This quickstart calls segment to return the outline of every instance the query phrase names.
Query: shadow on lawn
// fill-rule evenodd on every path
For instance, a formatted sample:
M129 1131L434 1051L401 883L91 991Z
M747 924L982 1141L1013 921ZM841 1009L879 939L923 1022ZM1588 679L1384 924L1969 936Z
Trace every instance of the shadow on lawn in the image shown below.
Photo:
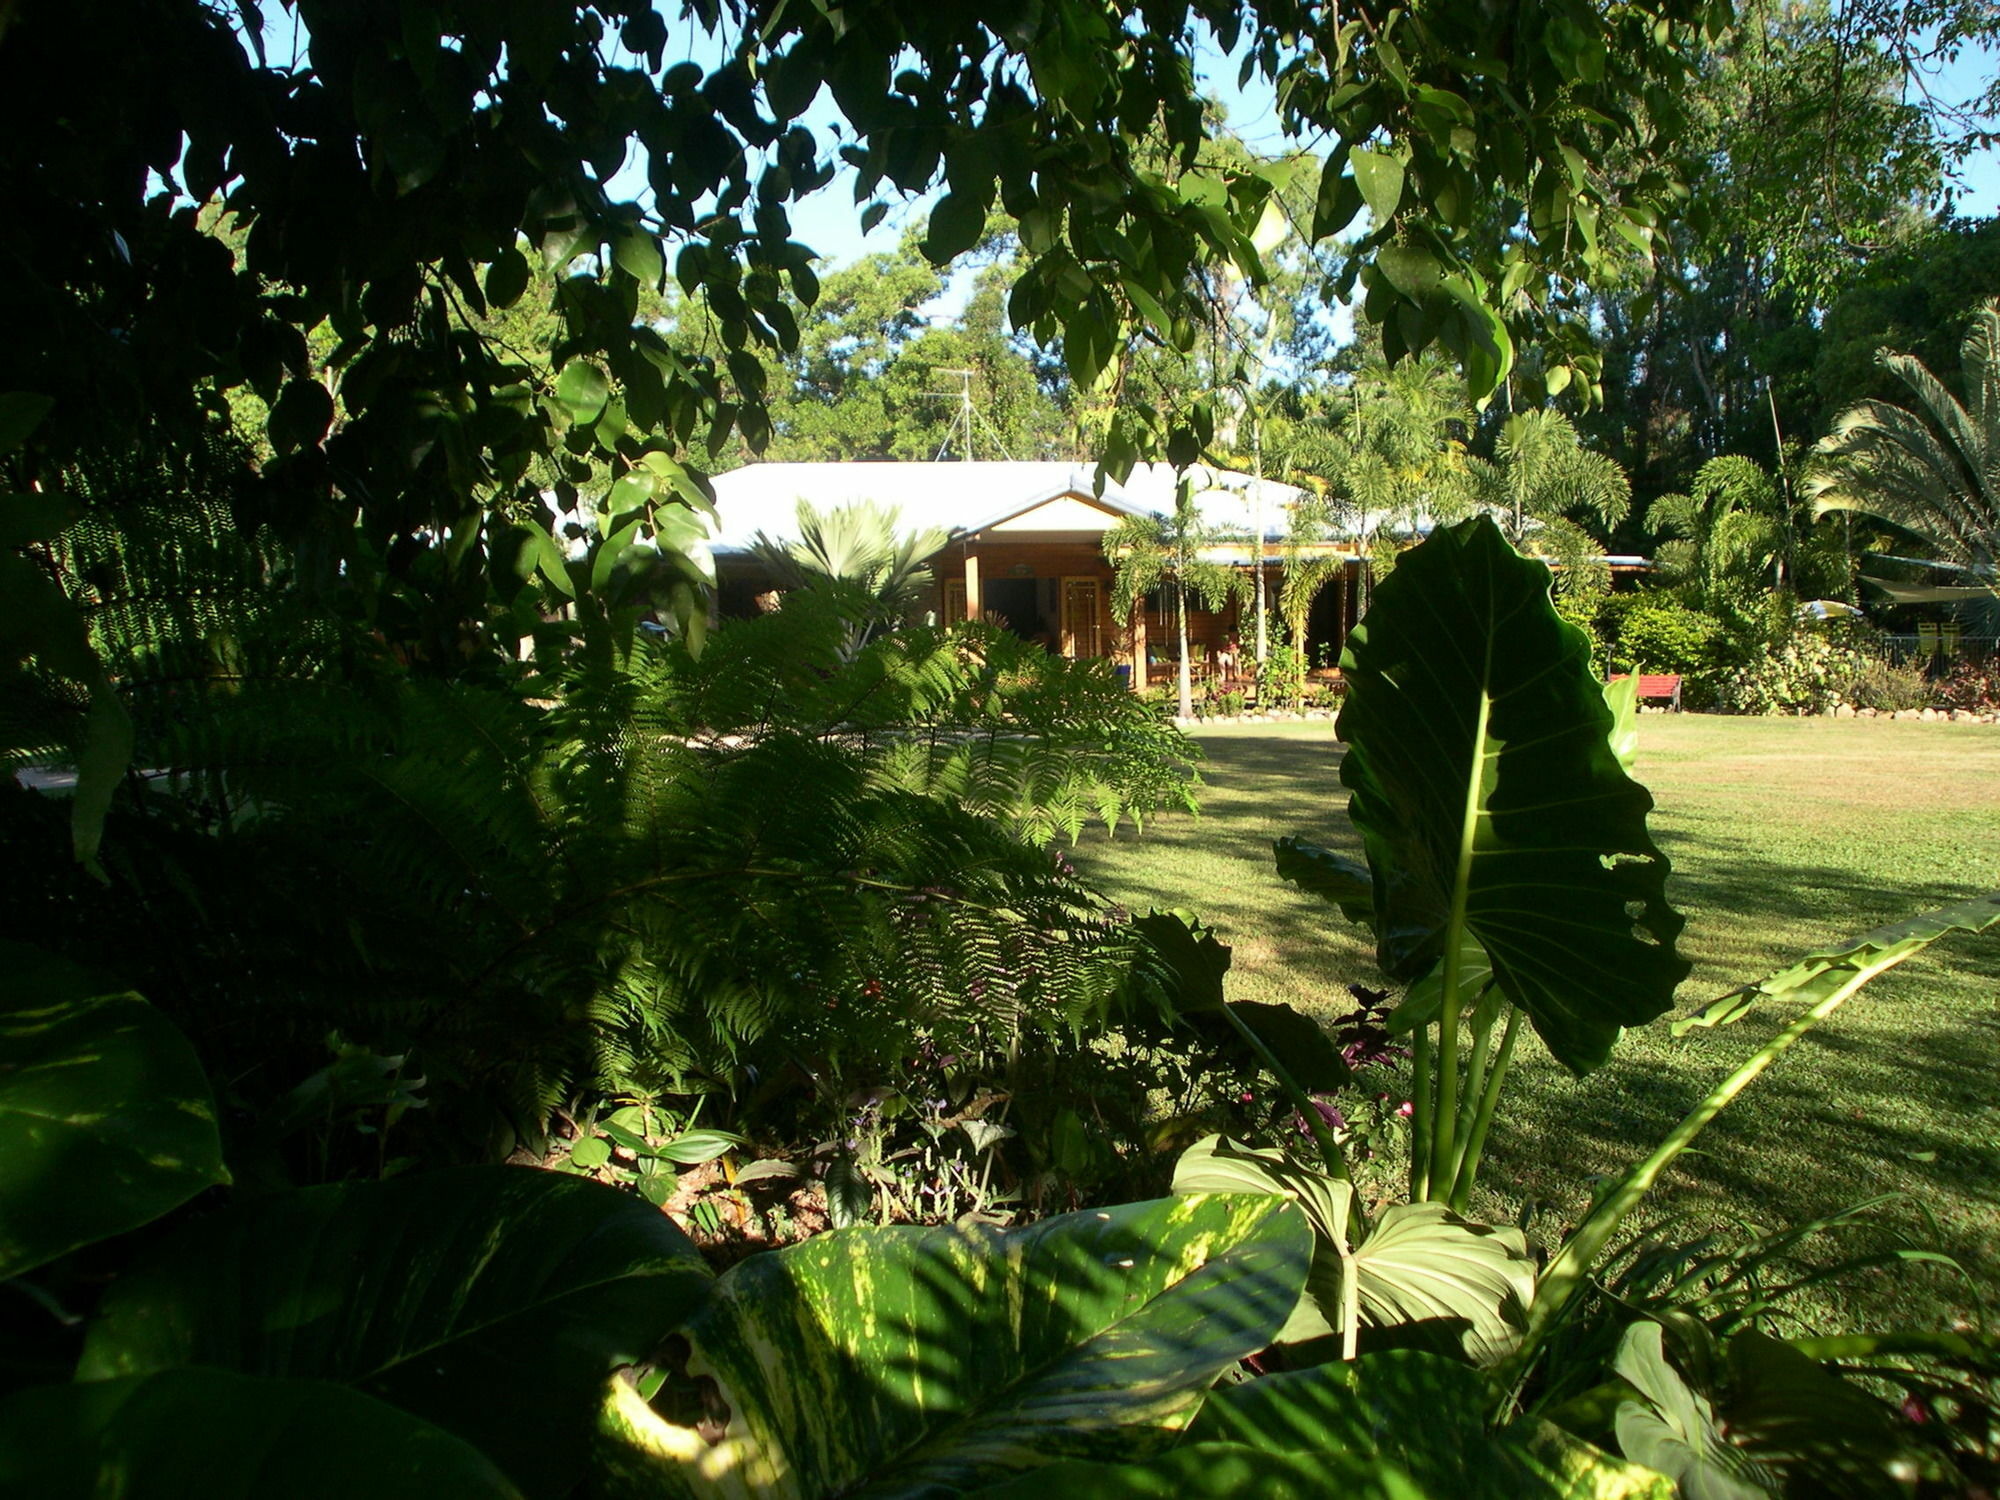
M1656 1201L1667 1214L1688 1212L1688 1237L1728 1221L1772 1227L1805 1222L1885 1192L1908 1196L1880 1213L1875 1226L1956 1255L1978 1283L1993 1284L2000 1211L2000 1131L1991 1085L2000 1051L2000 941L1954 938L1877 982L1769 1070L1709 1130L1662 1185ZM1376 978L1363 932L1276 878L1270 841L1293 833L1359 854L1337 775L1340 747L1329 739L1225 735L1206 738L1204 817L1161 819L1144 830L1145 858L1123 858L1100 837L1086 842L1086 865L1102 871L1127 905L1193 908L1236 948L1235 994L1345 1007L1344 983ZM1772 819L1782 832L1670 800L1652 818L1655 837L1676 866L1669 897L1689 919L1680 947L1697 966L1676 1000L1681 1010L1787 966L1808 951L1979 893L1954 875L1950 857L1910 865L1906 877L1838 868L1839 841L1816 847L1809 814L1794 808ZM1606 1069L1574 1080L1536 1047L1523 1057L1488 1153L1486 1212L1510 1218L1530 1198L1561 1219L1582 1211L1592 1175L1620 1172L1655 1143L1713 1086L1792 1017L1775 1005L1735 1026L1674 1041L1663 1022L1628 1036ZM1925 1317L1971 1301L1947 1274L1919 1273L1933 1284L1904 1307L1909 1269L1854 1288L1853 1313L1884 1327L1900 1312ZM1800 862L1782 852L1815 847L1820 858Z

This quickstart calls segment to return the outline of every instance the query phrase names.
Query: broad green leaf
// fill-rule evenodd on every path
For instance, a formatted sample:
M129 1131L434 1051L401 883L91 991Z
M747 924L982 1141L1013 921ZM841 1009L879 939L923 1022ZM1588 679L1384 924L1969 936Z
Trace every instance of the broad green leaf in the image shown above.
M1345 1278L1352 1274L1361 1323L1378 1328L1430 1323L1460 1342L1476 1363L1486 1364L1504 1355L1516 1343L1520 1313L1533 1297L1534 1266L1520 1231L1472 1224L1437 1203L1398 1204L1387 1208L1351 1254L1347 1253L1351 1219L1352 1188L1286 1161L1278 1151L1246 1149L1216 1136L1192 1145L1176 1165L1175 1192L1259 1192L1295 1198L1312 1222L1317 1238L1307 1290L1325 1327L1310 1328L1308 1318L1294 1318L1284 1342L1339 1328Z
M1442 957L1429 973L1412 985L1385 1023L1390 1034L1406 1034L1437 1020L1445 997L1445 965ZM1492 966L1478 940L1467 933L1461 935L1458 974L1458 989L1462 1002L1470 1004L1493 979Z
M142 1226L212 1185L227 1182L210 1088L192 1047L173 1025L136 994L103 994L84 971L26 946L0 943L0 970L8 975L4 999L0 999L0 1279L11 1278L81 1246Z
M565 364L557 380L556 393L574 422L581 425L594 422L602 412L609 395L609 385L604 372L588 360L573 358Z
M1353 1074L1329 1033L1315 1019L1286 1004L1232 1001L1226 1007L1282 1063L1294 1082L1310 1093L1329 1093L1347 1085ZM1216 1030L1212 1020L1204 1029Z
M1637 677L1629 674L1604 685L1604 698L1612 716L1609 742L1622 770L1629 776L1634 775L1638 746Z
M605 500L599 520L601 531L608 536L619 519L630 513L642 510L654 495L656 482L652 472L641 469L634 469L620 476L612 485Z
M1132 926L1152 949L1161 966L1171 1002L1180 1013L1218 1009L1224 1002L1223 978L1231 965L1231 950L1196 920L1181 911L1154 911L1132 920Z
M486 1456L462 1439L354 1390L322 1382L257 1378L214 1369L175 1369L150 1375L31 1389L0 1405L0 1494L25 1497L122 1496L195 1500L353 1500L428 1500L445 1496L484 1500L516 1500L520 1493Z
M1401 160L1385 151L1369 149L1355 149L1350 157L1354 179L1378 229L1389 224L1396 212L1403 194L1405 167Z
M1364 863L1292 835L1276 840L1273 847L1278 875L1334 905L1350 920L1365 925L1373 924L1374 894L1372 874Z
M1676 1037L1696 1028L1731 1024L1762 1002L1785 1002L1810 1006L1832 995L1865 971L1884 969L1911 956L1952 931L1979 933L2000 923L2000 892L1993 893L1881 927L1838 946L1816 951L1776 974L1726 994L1699 1011L1675 1020L1672 1030Z
M636 229L617 233L613 240L614 263L647 288L657 288L664 274L664 260L659 241L651 234Z
M1488 1429L1484 1415L1496 1405L1495 1394L1477 1371L1455 1361L1416 1351L1397 1350L1218 1387L1188 1431L1188 1444L1196 1449L1224 1442L1293 1455L1334 1453L1402 1473L1417 1493L1438 1500L1607 1500L1672 1500L1671 1486L1658 1474L1635 1468L1540 1423L1517 1423L1501 1430Z
M68 526L78 513L61 493L0 493L0 548L16 548L54 539Z
M730 1132L708 1129L684 1131L664 1143L659 1149L660 1155L680 1165L687 1166L701 1165L746 1144L745 1138Z
M529 1494L564 1494L583 1469L599 1402L613 1369L643 1360L705 1294L712 1281L692 1244L657 1209L621 1191L579 1178L518 1168L482 1167L419 1174L386 1182L318 1188L246 1204L193 1225L114 1286L87 1340L79 1374L100 1380L196 1364L256 1375L330 1381L356 1388L456 1433L486 1452ZM528 1422L505 1392L532 1393L534 1417Z
M1730 1378L1724 1416L1732 1440L1762 1465L1779 1468L1798 1489L1802 1484L1831 1494L1845 1476L1872 1474L1886 1477L1899 1459L1907 1457L1899 1440L1900 1423L1889 1404L1825 1368L1790 1345L1752 1328L1734 1334L1727 1349Z
M1419 300L1439 284L1443 276L1443 268L1433 253L1419 245L1386 245L1377 253L1376 264L1398 292L1413 300Z
M528 286L531 272L528 261L518 248L510 248L500 252L486 271L484 286L485 295L490 306L497 310L505 310L518 301Z
M1395 1465L1330 1448L1306 1452L1278 1451L1236 1443L1206 1442L1181 1446L1155 1459L1125 1464L1060 1462L970 1494L985 1500L1180 1500L1184 1497L1214 1497L1218 1500L1316 1500L1337 1495L1342 1500L1432 1500Z
M685 1370L710 1389L710 1410L727 1414L726 1430L713 1438L661 1415L628 1391L614 1398L606 1424L627 1446L616 1467L630 1493L668 1496L726 1493L917 1495L968 1489L1061 1458L1129 1459L1166 1445L1221 1371L1268 1344L1298 1299L1311 1246L1305 1219L1293 1206L1267 1197L1186 1197L1065 1215L1005 1233L983 1227L846 1229L740 1263L681 1332L692 1346Z
M54 399L44 394L32 392L10 391L0 393L0 454L6 453L21 445L54 407Z
M1512 550L1484 517L1439 529L1398 561L1342 655L1350 691L1337 730L1350 747L1340 766L1373 873L1379 962L1386 975L1408 984L1428 973L1463 930L1481 943L1504 993L1524 1010L1553 1054L1578 1073L1602 1064L1622 1027L1645 1023L1665 1010L1689 966L1673 946L1683 921L1664 899L1668 863L1645 828L1651 796L1622 772L1608 739L1611 721L1582 633L1559 619L1549 601L1549 570Z
M1522 1315L1533 1296L1536 1267L1520 1230L1474 1224L1435 1202L1396 1203L1382 1213L1351 1259L1364 1321L1380 1328L1430 1323L1460 1339L1468 1357L1478 1364L1493 1363L1517 1344Z
M94 867L110 805L130 763L135 745L135 730L130 714L108 674L99 673L91 683L90 706L86 717L84 740L76 762L77 778L72 798L72 841L74 857L81 863Z
M978 200L955 192L948 192L938 200L931 213L923 242L923 252L935 264L942 265L971 249L977 242L984 229L987 213Z
M1659 1324L1642 1320L1626 1330L1613 1363L1615 1372L1635 1388L1635 1397L1618 1405L1614 1423L1619 1445L1626 1457L1671 1477L1683 1500L1766 1500L1775 1490L1756 1481L1754 1464L1724 1438L1709 1402L1692 1390L1665 1359Z
M1363 207L1363 197L1354 177L1347 172L1337 153L1329 155L1325 162L1316 197L1311 237L1316 241L1343 232Z

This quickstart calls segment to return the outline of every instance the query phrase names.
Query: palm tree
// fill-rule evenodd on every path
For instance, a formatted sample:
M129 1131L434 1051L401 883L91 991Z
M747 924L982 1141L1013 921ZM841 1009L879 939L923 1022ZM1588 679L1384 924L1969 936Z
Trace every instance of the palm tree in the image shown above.
M1924 540L1939 560L1973 582L1953 593L1961 597L2000 595L2000 354L2000 299L1986 301L1974 314L1960 352L1965 405L1915 356L1883 350L1877 361L1908 388L1915 400L1907 407L1880 400L1862 401L1844 412L1817 448L1803 491L1820 515L1835 510L1860 511Z
M1174 512L1168 517L1128 516L1104 534L1103 547L1114 570L1112 605L1114 617L1128 626L1148 593L1163 585L1171 588L1175 604L1178 645L1178 712L1183 719L1193 716L1187 601L1192 591L1210 611L1220 609L1230 596L1246 587L1243 573L1205 558L1204 551L1229 539L1203 521L1194 503L1192 486L1184 476L1176 487Z
M903 533L898 508L869 500L823 512L802 498L797 504L798 541L778 541L759 531L751 548L782 589L832 582L854 589L864 601L864 616L851 631L850 654L921 606L933 582L927 560L946 544L949 533L939 527Z
M1307 668L1307 629L1312 606L1323 588L1341 573L1346 561L1345 556L1323 553L1307 555L1304 548L1327 537L1332 519L1325 502L1308 496L1291 509L1284 541L1284 566L1277 604L1292 648L1292 677L1287 693L1295 707L1302 702Z
M1692 585L1704 609L1728 580L1760 580L1768 573L1773 583L1782 586L1786 576L1789 533L1778 484L1756 462L1740 455L1722 455L1703 464L1687 494L1665 493L1653 501L1646 516L1651 527L1665 538L1656 550L1656 560L1668 577Z
M1464 510L1465 453L1453 430L1470 419L1463 383L1455 371L1438 358L1407 359L1392 367L1375 358L1360 369L1347 392L1349 409L1335 428L1321 435L1301 434L1289 459L1294 468L1319 475L1339 501L1363 557L1375 556L1393 526L1415 527L1426 521L1456 519ZM1361 582L1365 609L1369 570L1364 567Z
M1566 414L1552 409L1535 409L1508 416L1496 441L1493 460L1469 460L1468 487L1477 507L1490 514L1515 547L1541 553L1560 565L1567 590L1588 594L1608 587L1608 572L1598 560L1606 537L1628 513L1631 501L1630 479L1616 460L1588 448Z

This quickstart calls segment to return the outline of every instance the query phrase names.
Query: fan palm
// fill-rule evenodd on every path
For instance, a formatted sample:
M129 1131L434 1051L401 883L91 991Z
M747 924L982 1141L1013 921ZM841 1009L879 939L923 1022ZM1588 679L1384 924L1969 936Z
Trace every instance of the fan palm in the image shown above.
M939 527L903 532L898 508L867 500L822 512L802 498L796 507L799 538L795 541L777 541L760 531L751 547L782 588L802 587L818 581L832 581L858 589L872 604L871 618L858 623L850 645L856 649L884 629L903 620L921 605L933 581L927 560L945 545L949 533Z
M1817 446L1804 491L1819 513L1845 509L1869 514L1926 541L1939 559L1973 581L1962 594L2000 594L1995 565L2000 556L2000 300L1989 300L1975 312L1961 348L1963 403L1916 356L1884 350L1876 357L1915 398L1908 407L1881 400L1862 401L1844 412Z

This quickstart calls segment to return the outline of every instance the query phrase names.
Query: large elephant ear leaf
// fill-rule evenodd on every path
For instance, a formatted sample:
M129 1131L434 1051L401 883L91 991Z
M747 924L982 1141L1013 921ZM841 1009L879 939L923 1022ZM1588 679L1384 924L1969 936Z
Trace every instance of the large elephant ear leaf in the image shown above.
M1004 1233L977 1226L841 1230L738 1265L683 1330L690 1353L648 1405L629 1392L614 1398L606 1428L625 1445L607 1490L655 1497L750 1492L781 1480L790 1494L928 1495L969 1490L1061 1458L1123 1461L1161 1449L1179 1432L1220 1373L1271 1342L1299 1299L1311 1250L1310 1231L1296 1206L1264 1195L1175 1198L1066 1215Z
M1646 830L1651 795L1624 772L1609 738L1613 722L1581 632L1559 619L1549 600L1549 569L1516 553L1487 519L1440 529L1401 558L1342 654L1349 692L1337 729L1349 746L1340 769L1374 877L1378 961L1389 977L1410 984L1429 972L1463 930L1480 943L1506 996L1522 1008L1553 1054L1578 1073L1601 1065L1622 1028L1645 1023L1665 1011L1690 966L1674 948L1683 920L1665 901L1668 862Z
M262 1376L335 1382L395 1405L478 1446L530 1494L568 1494L586 1469L600 1402L615 1369L643 1361L714 1284L692 1243L650 1203L592 1181L518 1168L474 1167L309 1190L239 1206L183 1230L156 1258L118 1281L87 1340L79 1374L91 1381L199 1365ZM533 1421L495 1391L533 1392Z
M481 1452L458 1437L349 1388L323 1382L267 1379L208 1369L183 1369L113 1380L34 1388L0 1406L0 1494L15 1496L133 1495L251 1500L282 1494L289 1500L426 1500L443 1495L471 1500L519 1500L520 1493Z
M0 1280L10 1278L78 1247L140 1226L177 1207L208 1186L228 1181L209 1084L190 1044L167 1019L136 994L108 994L81 969L19 944L0 944L0 967L10 978L0 1001L0 1233Z

